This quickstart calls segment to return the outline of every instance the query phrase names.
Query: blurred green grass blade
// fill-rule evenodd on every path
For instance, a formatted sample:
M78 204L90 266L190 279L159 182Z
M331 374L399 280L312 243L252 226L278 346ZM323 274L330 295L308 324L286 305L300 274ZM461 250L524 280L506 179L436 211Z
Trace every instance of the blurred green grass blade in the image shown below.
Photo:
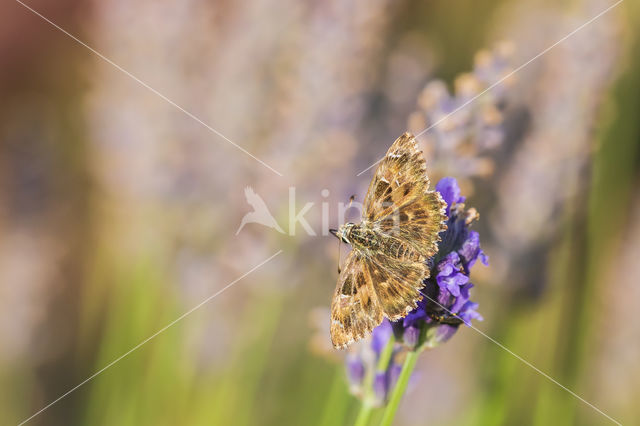
M335 369L334 377L331 383L326 400L326 401L318 426L332 426L338 424L344 424L345 420L345 416L348 409L351 396L348 392L346 378L344 368L342 364L338 364Z

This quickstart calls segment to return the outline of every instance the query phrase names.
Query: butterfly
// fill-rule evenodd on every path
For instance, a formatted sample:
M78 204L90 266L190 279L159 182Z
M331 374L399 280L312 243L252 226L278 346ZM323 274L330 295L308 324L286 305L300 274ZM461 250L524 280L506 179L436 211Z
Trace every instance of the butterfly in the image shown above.
M421 290L430 273L427 261L438 251L439 234L446 229L446 204L438 192L430 190L425 161L413 135L405 133L394 142L379 165L369 186L363 205L362 220L359 224L346 223L331 232L342 241L351 245L352 249L345 261L332 299L330 333L334 348L342 348L369 335L373 329L381 323L384 317L394 321L404 317L417 306L417 302L422 299Z

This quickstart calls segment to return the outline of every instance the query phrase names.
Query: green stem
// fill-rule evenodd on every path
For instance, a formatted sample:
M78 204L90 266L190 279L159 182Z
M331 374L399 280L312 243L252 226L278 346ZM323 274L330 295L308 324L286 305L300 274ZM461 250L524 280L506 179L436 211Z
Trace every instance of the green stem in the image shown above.
M362 404L354 425L355 426L366 426L372 413L373 407L371 403L365 400Z
M336 424L343 424L348 402L349 402L348 394L345 390L345 381L343 368L337 368L330 391L329 395L326 402L319 426L330 426Z
M418 352L414 351L410 351L407 355L402 368L400 375L391 395L389 402L385 410L381 424L381 426L389 426L392 424L400 402L405 392L412 372L415 366L418 356Z
M393 348L396 340L392 334L380 355L376 368L368 372L364 383L363 390L364 396L362 404L354 425L355 426L366 426L369 420L373 410L373 391L372 386L375 375L378 371L385 371L387 368L393 352Z
M377 364L377 371L386 371L393 352L394 345L395 341L395 338L392 334L381 354Z

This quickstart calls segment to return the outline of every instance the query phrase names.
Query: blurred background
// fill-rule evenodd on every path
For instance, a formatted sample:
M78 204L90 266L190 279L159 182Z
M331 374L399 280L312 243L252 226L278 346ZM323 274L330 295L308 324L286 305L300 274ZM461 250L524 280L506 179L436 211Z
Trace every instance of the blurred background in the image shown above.
M405 131L420 132L615 3L611 0L371 1L346 2L154 0L93 2L29 0L28 5L140 80L136 81L15 1L2 2L0 14L0 424L18 424L274 254L280 254L28 422L41 425L262 425L352 424L359 402L349 394L342 365L343 353L329 349L327 310L337 277L338 256L335 238L323 236L321 202L330 206L329 226L340 224L336 206L354 194L362 201L373 170L355 176L382 156L393 140ZM474 297L485 320L476 326L620 422L630 425L640 417L640 324L635 314L640 300L640 4L628 0L615 7L451 117L419 137L433 180L454 175L481 216L476 228L492 264L474 269ZM468 327L445 345L421 354L417 374L396 418L398 425L611 424L609 420ZM287 231L291 187L295 188L295 211L314 203L305 218L318 235L312 237L299 224L293 236L251 223L236 234L241 218L253 209L245 201L244 187L251 186ZM168 98L260 159L266 167L168 102Z

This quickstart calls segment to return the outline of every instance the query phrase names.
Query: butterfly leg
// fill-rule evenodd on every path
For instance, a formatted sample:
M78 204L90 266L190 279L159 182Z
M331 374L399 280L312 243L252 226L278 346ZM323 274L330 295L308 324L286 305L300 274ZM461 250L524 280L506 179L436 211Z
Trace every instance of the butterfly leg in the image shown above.
M453 313L435 313L433 312L428 314L433 320L441 324L454 325L459 325L465 323L457 314Z

